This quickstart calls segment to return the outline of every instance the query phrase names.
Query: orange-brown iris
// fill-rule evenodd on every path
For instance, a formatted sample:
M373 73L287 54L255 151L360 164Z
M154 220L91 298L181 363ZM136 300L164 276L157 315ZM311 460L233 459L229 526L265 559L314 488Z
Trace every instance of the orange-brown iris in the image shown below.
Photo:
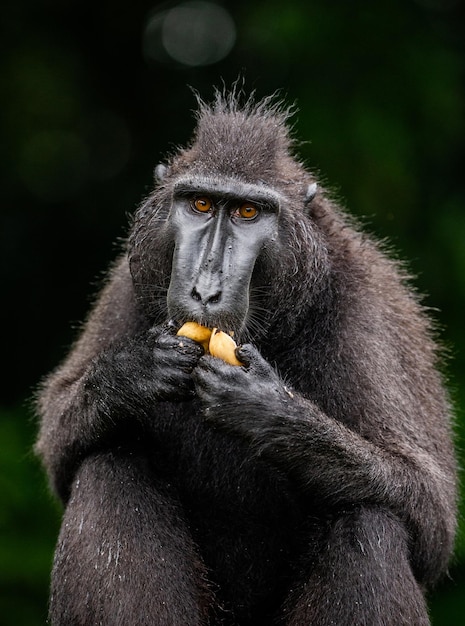
M258 213L258 209L252 204L248 203L244 203L239 207L238 212L239 216L244 219L253 219Z
M212 207L212 201L207 197L199 197L195 199L193 203L195 210L202 213L206 213L210 211Z

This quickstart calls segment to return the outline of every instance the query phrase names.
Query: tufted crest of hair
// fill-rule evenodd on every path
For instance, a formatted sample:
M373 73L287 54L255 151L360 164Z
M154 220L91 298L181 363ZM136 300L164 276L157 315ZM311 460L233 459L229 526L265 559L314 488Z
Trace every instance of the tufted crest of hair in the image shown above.
M224 174L252 182L262 181L287 184L302 177L303 169L292 157L292 141L288 124L292 109L285 106L274 97L269 97L257 102L251 97L243 101L242 95L234 90L229 93L216 92L213 102L209 105L198 97L197 125L191 147L185 151L172 163L173 171L187 169L191 172L207 175Z

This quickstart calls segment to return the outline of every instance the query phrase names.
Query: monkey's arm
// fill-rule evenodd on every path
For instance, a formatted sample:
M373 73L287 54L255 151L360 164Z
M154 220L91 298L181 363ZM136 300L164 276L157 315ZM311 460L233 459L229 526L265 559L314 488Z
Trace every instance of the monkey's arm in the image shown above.
M202 354L202 348L187 339L183 341L160 329L151 329L148 321L139 313L135 300L127 262L124 257L114 269L78 341L66 360L43 384L37 400L37 410L42 420L36 449L43 460L57 492L63 499L67 498L70 482L79 463L91 452L119 442L127 442L127 436L141 435L145 420L152 419L154 403L164 400L180 400L192 394L193 387L190 372Z
M194 371L198 394L204 402L206 419L247 439L253 453L266 458L290 476L303 494L326 503L329 509L368 505L387 508L406 524L411 538L412 565L419 578L427 584L434 582L447 565L455 530L455 484L451 449L447 445L447 438L444 433L428 446L422 446L422 440L428 433L412 433L397 431L393 437L388 420L399 416L381 416L379 423L385 422L386 432L370 433L371 441L324 412L314 403L288 388L273 369L252 346L244 346L237 356L248 366L244 368L225 365L221 360L204 357ZM430 451L436 446L437 456Z

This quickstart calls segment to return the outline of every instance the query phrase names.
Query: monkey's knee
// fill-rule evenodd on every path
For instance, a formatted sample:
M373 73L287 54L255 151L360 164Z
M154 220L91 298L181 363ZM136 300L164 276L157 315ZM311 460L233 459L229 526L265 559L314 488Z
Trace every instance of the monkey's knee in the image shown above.
M420 587L414 577L408 559L408 543L404 526L393 516L384 510L361 508L341 516L334 522L317 555L307 567L308 575L300 588L292 593L286 607L287 626L300 626L304 624L355 626L368 624L372 626L426 626L430 624L425 600Z
M99 624L106 626L180 626L186 624L200 625L205 623L210 601L204 568L188 533L178 506L167 493L155 488L132 459L108 454L94 457L84 463L77 475L64 516L54 561L50 607L50 619L53 626L62 625L91 626Z

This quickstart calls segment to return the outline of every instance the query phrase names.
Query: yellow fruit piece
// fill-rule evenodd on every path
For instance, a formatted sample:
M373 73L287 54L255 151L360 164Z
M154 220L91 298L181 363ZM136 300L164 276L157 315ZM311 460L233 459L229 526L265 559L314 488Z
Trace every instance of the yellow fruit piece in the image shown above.
M232 336L233 332L228 334L215 328L212 330L193 321L185 323L177 332L177 336L183 336L191 339L201 344L204 349L206 354L210 354L215 357L219 358L232 365L243 365L237 358L235 354L235 350L237 346Z
M197 323L198 322L190 321L192 322L187 322L178 330L177 335L186 337L191 339L201 344L207 354L210 338L212 334L212 330Z
M235 350L237 346L235 342L230 335L215 328L214 328L212 332L209 344L209 351L212 356L217 357L232 365L243 365L237 358L235 354Z

